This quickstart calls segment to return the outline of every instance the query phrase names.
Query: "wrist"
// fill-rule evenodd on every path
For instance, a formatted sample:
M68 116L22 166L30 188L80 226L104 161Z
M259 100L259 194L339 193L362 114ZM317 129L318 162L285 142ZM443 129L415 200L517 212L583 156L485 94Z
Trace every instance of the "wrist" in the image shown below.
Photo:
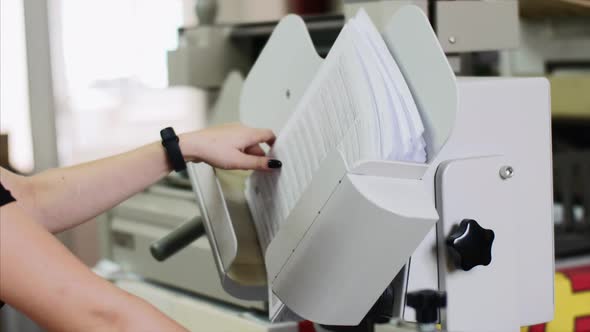
M179 146L184 158L188 162L198 162L200 153L199 154L200 149L196 143L198 140L194 137L190 137L191 135L195 136L195 133L182 133L184 134L178 135L179 139Z

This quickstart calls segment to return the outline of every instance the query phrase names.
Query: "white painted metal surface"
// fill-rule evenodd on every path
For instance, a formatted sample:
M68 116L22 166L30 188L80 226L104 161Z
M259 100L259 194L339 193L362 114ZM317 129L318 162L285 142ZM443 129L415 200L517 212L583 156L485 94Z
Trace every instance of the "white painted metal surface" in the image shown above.
M443 324L448 331L471 332L477 325L477 330L483 332L517 332L520 328L518 305L518 277L516 273L518 260L517 252L519 237L517 226L520 218L526 218L526 212L519 208L522 198L518 196L516 178L504 180L499 176L499 169L505 165L510 165L511 161L504 157L485 157L479 158L456 160L443 163L439 166L436 179L437 185L437 208L440 215L439 228L445 236L449 235L453 227L465 219L473 219L483 228L492 230L495 236L492 246L492 262L487 266L477 266L468 271L449 267L452 263L447 257L447 252L444 244L438 246L439 260L440 289L447 292L447 309L443 311Z
M244 81L242 74L238 71L231 71L227 76L224 81L219 94L209 114L208 125L213 126L235 122L239 122L240 118L239 111L239 102Z
M322 59L316 52L304 22L298 15L287 15L279 22L250 72L244 84L240 105L240 120L247 125L271 129L277 134L295 107L320 66Z
M407 6L398 10L392 17L389 23L385 25L382 35L388 47L399 66L410 88L425 126L425 137L427 149L427 157L429 161L433 159L445 143L450 135L455 121L455 115L457 108L457 91L454 73L449 65L426 16L422 10L414 6Z
M301 240L314 222L314 219L333 193L346 173L346 167L342 159L337 151L333 151L322 164L310 183L301 199L297 203L292 213L296 217L290 217L281 227L267 249L265 257L267 272L267 279L271 281L275 279Z
M247 284L241 282L237 272L232 266L238 256L238 234L231 219L227 203L219 182L212 167L203 163L196 164L188 163L187 170L196 196L212 251L223 288L232 295L245 300L265 300L267 296L266 284L249 280ZM241 223L248 221L240 219ZM247 273L249 271L238 271Z
M540 78L458 78L459 106L452 135L431 165L436 165L449 160L495 155L501 155L508 159L515 170L514 191L519 203L511 212L519 238L515 252L517 259L517 269L513 272L518 281L517 292L520 326L526 326L551 320L553 313L553 263L552 178L549 86L547 80ZM412 256L409 274L408 291L423 289L437 289L439 285L438 270L443 268L431 250L437 244L436 232L431 232ZM433 183L437 167L430 167L424 177L424 181ZM404 320L414 320L413 310L409 309L404 312ZM448 235L439 230L439 244ZM434 185L432 194L434 198Z
M215 175L213 168L201 163L196 164L188 163L188 172L194 189L198 199L199 208L204 219L207 233L213 241L212 245L219 256L219 262L224 270L228 270L231 264L237 255L237 240L221 188Z
M272 266L279 265L280 269L275 277L275 269L269 269L269 277L273 291L287 307L302 317L322 324L357 325L404 265L412 252L438 219L437 213L427 191L425 183L418 179L390 178L362 175L345 175L339 183L328 183L319 171L307 190L322 187L334 188L327 200L311 202L306 200L308 195L297 205L269 247L267 254L267 265ZM292 232L294 224L310 225L302 233ZM277 257L277 251L284 253L287 258L276 262L272 259ZM319 204L320 208L314 211L313 206ZM287 246L294 242L295 246Z
M363 161L351 167L353 168L349 172L350 174L365 175L400 178L410 178L421 179L424 174L427 170L429 166L426 164L404 162L382 161Z

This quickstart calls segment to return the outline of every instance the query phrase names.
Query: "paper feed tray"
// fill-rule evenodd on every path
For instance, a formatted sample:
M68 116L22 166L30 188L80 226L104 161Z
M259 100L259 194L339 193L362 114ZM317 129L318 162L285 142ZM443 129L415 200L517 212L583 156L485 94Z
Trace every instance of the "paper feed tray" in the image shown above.
M213 168L204 164L190 164L188 169L204 219L208 236L213 249L222 284L229 293L240 298L263 300L267 298L267 281L273 291L286 306L302 317L322 324L339 325L357 325L386 287L402 268L415 249L439 218L431 195L433 183L425 183L421 178L430 165L385 161L364 161L348 169L337 151L333 151L322 163L305 192L263 255L265 261L249 261L266 271L266 277L251 278L231 273L241 247L253 247L240 242L253 240L235 225L250 222L247 212L236 221L229 210L226 195ZM428 160L433 160L451 134L457 106L457 95L455 79L428 21L419 7L407 6L395 12L382 34L390 51L398 63L414 97L425 126ZM287 15L278 25L244 83L240 106L242 121L250 126L271 128L278 133L322 62L314 48L304 23L297 15Z

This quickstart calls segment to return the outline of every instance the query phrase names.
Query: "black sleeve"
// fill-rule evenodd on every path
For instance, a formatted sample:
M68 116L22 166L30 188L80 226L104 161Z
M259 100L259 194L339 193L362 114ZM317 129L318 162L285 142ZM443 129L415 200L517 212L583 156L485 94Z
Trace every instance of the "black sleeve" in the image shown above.
M3 185L0 182L0 206L2 206L4 205L15 201L14 197L13 197L9 191L5 189Z

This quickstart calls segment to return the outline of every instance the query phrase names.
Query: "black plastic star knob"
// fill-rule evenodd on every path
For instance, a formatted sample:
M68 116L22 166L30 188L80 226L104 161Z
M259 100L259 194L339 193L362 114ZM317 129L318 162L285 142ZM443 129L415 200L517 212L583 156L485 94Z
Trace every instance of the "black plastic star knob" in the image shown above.
M446 243L449 249L449 254L456 267L465 271L469 271L476 266L481 265L486 266L490 264L492 259L492 246L495 236L494 231L481 227L474 219L464 219L453 230L447 239Z
M432 290L421 290L406 294L406 304L414 309L416 313L416 321L419 323L435 323L438 319L438 312L440 308L444 308L446 305L446 293Z

